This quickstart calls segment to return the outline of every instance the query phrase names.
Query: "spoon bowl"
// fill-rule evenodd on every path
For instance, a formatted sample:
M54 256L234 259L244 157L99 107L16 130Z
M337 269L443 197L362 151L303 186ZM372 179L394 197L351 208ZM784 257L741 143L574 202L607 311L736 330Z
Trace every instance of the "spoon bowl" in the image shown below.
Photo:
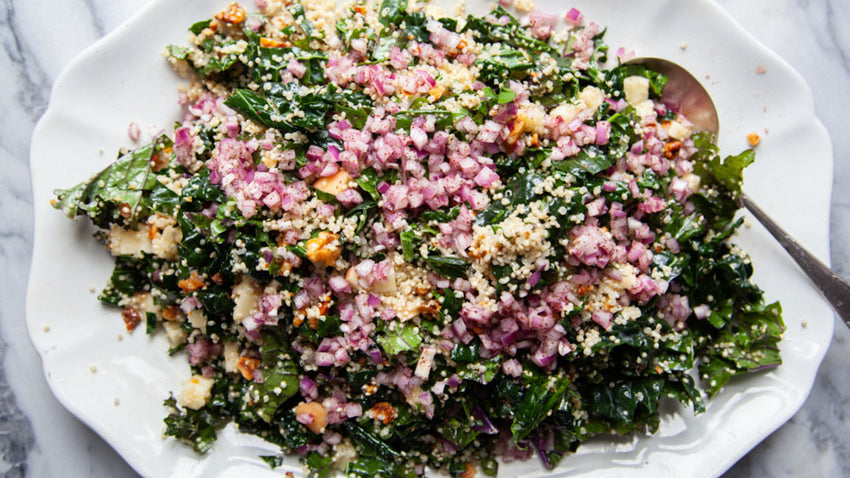
M685 116L694 126L696 130L717 134L719 130L719 116L710 95L697 78L680 65L666 59L645 57L629 60L628 64L644 65L651 70L665 75L668 79L662 92L662 102ZM740 198L742 205L760 221L793 258L844 322L850 328L850 285L840 277L786 232L761 209L755 203L750 197L743 193Z
M665 75L668 80L662 92L662 102L683 115L693 124L696 130L717 134L719 130L719 117L715 106L709 94L697 78L680 65L666 59L645 57L629 60L628 64L640 64L651 70Z

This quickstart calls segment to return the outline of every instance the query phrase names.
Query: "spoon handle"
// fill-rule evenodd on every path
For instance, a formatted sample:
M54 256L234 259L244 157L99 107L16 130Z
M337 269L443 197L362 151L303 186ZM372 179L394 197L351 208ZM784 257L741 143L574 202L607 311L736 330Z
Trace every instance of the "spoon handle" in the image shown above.
M830 269L816 257L804 248L778 225L753 202L746 194L742 194L741 198L745 206L766 228L788 252L831 305L834 310L850 328L850 285Z

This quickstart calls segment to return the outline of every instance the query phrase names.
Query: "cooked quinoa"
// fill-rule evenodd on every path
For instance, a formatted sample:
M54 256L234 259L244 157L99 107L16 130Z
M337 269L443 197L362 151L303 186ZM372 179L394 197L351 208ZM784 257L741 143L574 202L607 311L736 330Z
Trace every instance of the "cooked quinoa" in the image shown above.
M396 0L338 5L326 0L257 0L255 13L235 3L191 27L187 46L168 45L165 56L189 82L179 95L186 114L170 134L160 134L81 185L58 192L54 205L71 217L85 215L102 230L98 236L116 258L115 272L99 299L120 309L127 330L165 331L176 356L188 358L193 373L167 401L166 433L206 452L213 448L216 431L228 421L281 447L281 456L262 457L273 467L292 454L301 455L310 476L420 476L432 468L454 476L497 475L498 460L530 459L534 453L550 469L590 436L654 431L659 425L658 402L668 396L702 412L705 397L715 395L732 376L780 364L777 346L784 328L778 303L765 304L746 255L727 241L741 222L735 218L743 168L754 159L751 151L721 160L710 136L694 131L690 121L659 100L665 77L608 55L601 28L577 11L538 12L531 1L514 2L523 18L511 16L506 1L484 16L440 17L431 6Z

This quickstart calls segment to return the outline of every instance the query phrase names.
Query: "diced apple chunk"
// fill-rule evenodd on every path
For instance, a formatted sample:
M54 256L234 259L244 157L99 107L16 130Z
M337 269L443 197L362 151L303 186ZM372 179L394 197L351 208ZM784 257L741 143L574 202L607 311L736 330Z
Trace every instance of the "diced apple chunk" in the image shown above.
M628 104L634 107L649 99L649 81L647 78L639 76L632 76L624 79L624 90L625 98Z
M182 407L198 410L204 406L211 397L211 389L215 382L214 379L205 377L197 374L190 379L182 382L182 389L177 398L177 404Z

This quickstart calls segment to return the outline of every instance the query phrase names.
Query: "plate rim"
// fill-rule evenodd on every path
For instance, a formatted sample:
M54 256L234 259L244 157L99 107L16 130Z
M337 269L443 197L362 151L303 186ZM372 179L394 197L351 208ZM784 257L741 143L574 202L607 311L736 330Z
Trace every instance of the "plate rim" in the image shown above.
M151 0L119 26L89 46L68 63L53 83L48 106L33 130L29 154L33 196L51 186L43 184L39 168L45 161L39 158L38 143L53 122L61 119L64 87L83 65L102 48L125 35L158 11L167 7L168 0ZM51 376L50 361L45 349L39 345L40 327L32 310L40 275L36 269L39 250L45 247L38 227L46 213L57 212L34 203L33 251L26 293L26 321L31 343L42 361L44 375L53 394L64 407L104 439L132 467L141 474L151 471L144 465L130 461L115 440L112 432L93 425L85 410L68 398L62 386ZM802 76L778 54L761 43L721 6L710 0L689 1L703 8L710 8L714 14L718 14L753 45L770 57L771 62L782 67L787 75L796 83L802 86L801 91L805 96L807 121L811 121L818 133L828 139L828 131L815 113L814 95ZM828 330L826 343L815 358L814 373L807 376L808 380L801 398L793 407L788 407L776 426L770 425L758 436L739 448L739 453L717 466L716 475L722 473L800 410L812 390L819 366L828 350L834 328L834 320L830 320L825 330ZM826 141L829 160L824 182L828 182L827 195L831 191L834 163L832 141ZM829 238L828 234L814 247L826 253L824 262L829 263ZM206 0L210 5L216 0ZM825 230L829 231L828 219Z

